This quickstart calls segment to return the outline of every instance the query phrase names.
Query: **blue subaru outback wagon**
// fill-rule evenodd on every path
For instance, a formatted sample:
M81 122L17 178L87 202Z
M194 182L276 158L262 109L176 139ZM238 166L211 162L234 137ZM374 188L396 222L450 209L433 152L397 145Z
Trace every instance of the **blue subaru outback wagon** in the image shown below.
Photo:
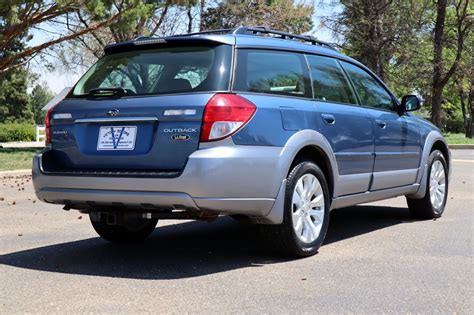
M428 122L408 113L421 107L417 96L407 95L399 102L383 82L364 65L340 53L327 44L308 36L290 34L261 27L240 28L158 38L143 38L106 46L104 55L78 82L65 99L48 111L46 122L47 148L33 158L33 180L36 194L42 201L57 204L89 214L93 227L102 238L114 242L140 241L152 233L159 219L211 219L223 214L243 217L261 226L262 234L271 247L291 256L308 256L316 253L323 242L328 228L330 210L404 195L414 217L439 218L445 209L450 169L450 153L441 132Z

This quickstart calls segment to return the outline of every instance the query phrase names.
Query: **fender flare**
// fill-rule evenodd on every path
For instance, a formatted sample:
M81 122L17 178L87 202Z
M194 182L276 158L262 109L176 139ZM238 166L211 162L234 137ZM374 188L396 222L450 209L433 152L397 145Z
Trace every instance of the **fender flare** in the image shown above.
M268 224L281 224L283 221L284 203L286 183L286 177L290 170L291 165L297 155L303 147L312 146L318 148L326 155L330 164L330 168L333 184L333 191L337 191L338 181L339 176L336 158L334 153L327 139L320 133L314 130L305 129L297 132L290 137L286 143L281 153L281 156L277 170L279 171L278 178L282 179L281 185L275 202L271 210L267 213L265 217L259 218L255 218L255 223Z

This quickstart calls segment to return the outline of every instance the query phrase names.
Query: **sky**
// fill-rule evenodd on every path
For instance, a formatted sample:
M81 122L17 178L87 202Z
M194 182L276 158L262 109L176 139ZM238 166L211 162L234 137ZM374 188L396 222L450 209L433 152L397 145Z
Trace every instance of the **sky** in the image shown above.
M46 68L41 66L41 62L38 60L31 64L32 70L40 76L40 80L45 82L52 92L56 94L62 91L66 87L72 87L82 75L85 68L75 73L69 72L62 70L51 71ZM313 16L314 28L310 33L320 40L328 42L334 41L332 36L330 30L321 25L321 21L322 17L335 14L339 10L338 6L330 5L331 0L318 1L318 2L315 6L315 13ZM33 32L33 39L28 43L30 46L37 45L52 39L56 37L45 32L37 31Z

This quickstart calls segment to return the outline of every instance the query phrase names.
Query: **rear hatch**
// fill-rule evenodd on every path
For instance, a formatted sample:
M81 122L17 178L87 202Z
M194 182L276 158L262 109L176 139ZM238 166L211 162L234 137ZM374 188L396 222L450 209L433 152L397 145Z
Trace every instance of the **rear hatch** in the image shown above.
M52 109L49 114L50 120L51 149L44 158L43 169L50 172L120 173L179 172L183 169L190 154L198 148L204 106L216 91L228 91L230 73L231 45L205 45L182 46L167 46L151 49L144 49L108 54L89 70L72 90L68 97Z

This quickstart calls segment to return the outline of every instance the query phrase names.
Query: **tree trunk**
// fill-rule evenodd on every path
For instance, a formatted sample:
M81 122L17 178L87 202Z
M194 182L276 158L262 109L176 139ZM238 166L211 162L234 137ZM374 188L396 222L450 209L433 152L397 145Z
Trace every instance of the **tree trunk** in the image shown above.
M438 0L437 5L437 13L434 34L434 60L432 92L432 100L431 98L432 109L431 120L437 127L441 128L441 110L443 86L442 84L443 78L442 79L443 71L443 40L446 12L447 0Z
M199 31L202 31L203 25L203 15L205 8L205 0L201 0L200 3L200 16L199 27Z
M474 79L471 78L470 83L469 95L468 100L468 105L470 108L470 117L468 126L466 136L470 138L473 138L474 130Z
M460 100L460 105L462 113L464 130L466 135L468 132L468 113L467 115L468 110L466 107L466 105L465 92L463 88L462 82L461 80L461 84L457 83L458 87L458 96Z
M188 34L192 32L193 21L192 10L192 6L190 2L188 2L187 12L188 22L188 27L187 32Z

